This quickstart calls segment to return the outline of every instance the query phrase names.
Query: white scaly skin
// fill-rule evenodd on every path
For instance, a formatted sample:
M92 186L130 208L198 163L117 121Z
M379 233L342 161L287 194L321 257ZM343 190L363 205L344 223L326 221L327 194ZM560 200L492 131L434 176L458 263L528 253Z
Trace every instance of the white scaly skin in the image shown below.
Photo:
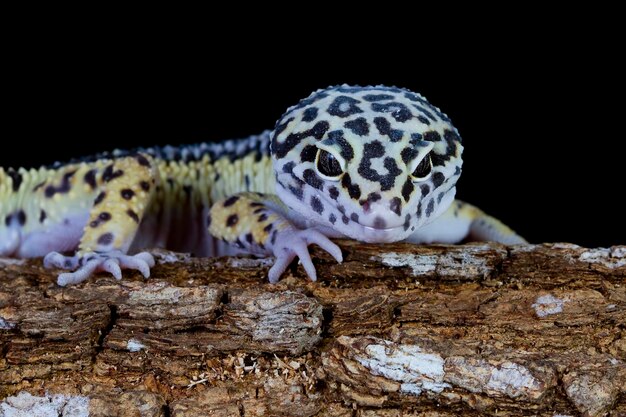
M241 252L277 256L268 278L275 283L297 256L313 281L317 276L307 246L316 243L341 263L341 250L328 238L345 237L367 242L457 242L465 239L494 240L509 244L524 243L523 239L503 224L474 207L453 199L461 169L462 140L446 115L417 94L400 88L339 86L317 91L291 108L279 119L273 132L221 143L144 149L131 152L117 151L79 162L34 170L0 170L0 255L21 257L46 256L46 265L71 270L59 275L59 285L81 282L97 271L106 271L121 279L123 269L138 269L146 278L155 262L148 253L131 254L146 248L160 246L207 256ZM71 257L56 252L78 249Z

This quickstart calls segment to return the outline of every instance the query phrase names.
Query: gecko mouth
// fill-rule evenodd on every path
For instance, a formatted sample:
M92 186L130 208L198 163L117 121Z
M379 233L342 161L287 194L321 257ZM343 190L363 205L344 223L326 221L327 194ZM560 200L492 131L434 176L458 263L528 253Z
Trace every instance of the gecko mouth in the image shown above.
M360 232L353 234L352 238L371 243L386 243L398 241L406 238L406 229L403 224L391 227L380 227L365 225L359 222L355 222L361 228Z

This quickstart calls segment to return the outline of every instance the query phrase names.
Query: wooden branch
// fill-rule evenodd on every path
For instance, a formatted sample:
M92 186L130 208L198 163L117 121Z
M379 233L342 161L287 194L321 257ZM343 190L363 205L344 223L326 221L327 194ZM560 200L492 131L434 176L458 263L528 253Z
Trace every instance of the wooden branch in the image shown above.
M54 406L57 414L82 407L93 415L199 416L204 415L360 415L543 415L626 415L626 247L587 249L566 243L509 247L493 244L471 244L459 246L367 245L341 240L345 261L339 265L322 251L313 251L320 281L308 282L301 267L294 264L290 273L277 285L268 284L265 277L272 261L243 258L196 259L161 251L155 252L161 261L148 281L129 271L120 283L104 275L65 289L55 285L55 272L42 269L40 261L0 260L0 401L0 413Z

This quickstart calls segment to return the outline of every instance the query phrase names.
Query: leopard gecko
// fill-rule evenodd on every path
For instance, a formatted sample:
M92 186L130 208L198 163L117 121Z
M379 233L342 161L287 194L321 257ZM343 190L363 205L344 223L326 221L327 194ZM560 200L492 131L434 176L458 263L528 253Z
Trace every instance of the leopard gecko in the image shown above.
M341 263L342 251L330 238L349 238L366 242L455 243L465 239L498 241L509 245L526 242L506 225L475 207L454 199L462 164L462 140L449 118L421 95L402 88L379 86L365 87L342 85L318 90L289 109L276 123L274 130L245 138L213 143L120 150L35 169L0 169L0 256L21 258L44 257L44 266L66 270L58 275L58 285L76 284L102 270L120 280L123 269L136 269L148 278L155 259L143 249L161 247L207 257L243 253L276 257L269 273L269 282L276 282L297 256L311 280L317 277L307 246L317 244Z

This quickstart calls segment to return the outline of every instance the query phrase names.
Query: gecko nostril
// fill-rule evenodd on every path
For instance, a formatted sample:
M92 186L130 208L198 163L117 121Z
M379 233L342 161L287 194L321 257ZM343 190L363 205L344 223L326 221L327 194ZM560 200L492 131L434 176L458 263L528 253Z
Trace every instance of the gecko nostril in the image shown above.
M386 227L386 223L385 219L379 216L378 216L374 219L373 226L374 228L379 229L383 229Z
M368 213L370 210L370 205L369 201L365 200L367 201L361 201L361 205L364 213Z

